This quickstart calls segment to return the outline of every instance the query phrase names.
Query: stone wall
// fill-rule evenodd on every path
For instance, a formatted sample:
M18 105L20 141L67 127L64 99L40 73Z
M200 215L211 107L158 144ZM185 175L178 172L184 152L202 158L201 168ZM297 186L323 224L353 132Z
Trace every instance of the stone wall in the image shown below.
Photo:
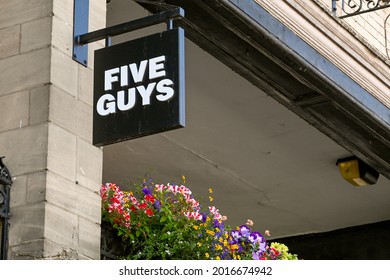
M16 0L0 2L0 110L2 114L0 125L0 154L5 156L4 162L10 170L14 182L11 193L11 212L9 244L9 259L53 258L98 259L100 252L100 198L98 192L100 187L102 170L102 151L91 144L92 136L92 96L93 50L104 45L100 42L90 45L89 62L87 69L72 60L73 23L73 0ZM90 31L105 27L106 0L95 0L90 2Z

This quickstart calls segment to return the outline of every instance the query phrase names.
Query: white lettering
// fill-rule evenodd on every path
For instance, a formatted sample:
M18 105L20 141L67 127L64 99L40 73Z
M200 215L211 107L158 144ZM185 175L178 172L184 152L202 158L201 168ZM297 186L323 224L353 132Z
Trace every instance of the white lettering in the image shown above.
M121 87L128 86L128 67L127 65L120 67L120 85Z
M130 64L129 66L133 79L135 83L142 82L144 78L145 73L148 62L148 60L142 60L138 69L137 68L137 64L135 63Z
M162 101L166 101L170 99L174 96L174 92L173 88L169 87L169 86L173 85L173 82L169 79L163 79L157 83L156 89L160 94L156 95L157 100ZM165 96L164 94L165 92Z
M144 86L138 86L137 89L140 94L142 98L142 105L150 105L150 97L155 87L156 83L151 83L147 86L146 90Z
M104 94L106 95L101 96L98 101L97 104L97 113L98 111L99 115L104 116L108 115L111 113L116 113L115 98L113 95L109 94Z
M165 69L164 71L164 66L163 62L165 61L165 55L153 58L152 57L149 61L149 79L152 79L160 77L164 77L166 74Z
M106 92L112 90L114 87L122 89L118 89L116 95L107 93L101 96L97 102L96 109L98 114L102 116L106 116L110 114L116 113L117 110L122 111L128 111L135 107L137 102L137 91L142 101L142 106L150 105L152 94L155 94L156 100L162 102L167 101L174 97L175 93L172 80L162 78L166 76L165 65L166 56L162 55L148 60L143 60L138 63L134 63L110 69L104 72L104 89ZM159 81L151 82L147 84L142 84L137 86L137 83L143 82L145 78L151 81L157 78L161 78ZM133 82L134 83L133 87L129 88ZM149 74L149 78L144 76ZM147 73L147 67L149 72ZM119 83L116 85L113 83Z
M124 90L118 92L117 105L119 110L124 111L132 109L135 105L136 101L136 93L135 88L131 88L129 89L128 90L127 99L127 103L125 103L125 91L122 91Z
M112 83L118 81L118 76L113 76L114 74L118 74L119 72L119 68L112 68L114 69L106 70L105 72L105 76L104 80L105 84L105 88L104 86L105 91L112 90Z

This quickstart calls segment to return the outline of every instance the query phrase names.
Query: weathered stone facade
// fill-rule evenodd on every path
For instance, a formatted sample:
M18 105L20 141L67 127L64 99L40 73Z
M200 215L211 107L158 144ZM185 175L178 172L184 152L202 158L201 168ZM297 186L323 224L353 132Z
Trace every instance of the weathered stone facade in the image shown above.
M102 151L91 144L92 132L92 98L93 50L102 47L102 43L95 43L90 45L89 67L85 68L72 60L73 22L73 0L31 0L0 1L0 109L2 113L2 120L0 126L0 153L5 156L5 163L12 174L14 183L11 194L11 212L8 259L55 259L100 259L100 198L98 192L100 187L102 170ZM90 31L105 27L106 1L102 0L90 1Z

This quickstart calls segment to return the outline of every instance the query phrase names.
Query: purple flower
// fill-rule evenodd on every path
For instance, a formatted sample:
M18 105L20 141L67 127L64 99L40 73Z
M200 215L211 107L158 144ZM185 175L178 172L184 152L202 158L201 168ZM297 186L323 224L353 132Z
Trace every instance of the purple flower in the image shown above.
M248 238L251 243L260 243L265 241L265 238L258 232L252 232L249 236Z
M253 252L252 255L252 259L255 260L260 260L260 256L257 252Z
M153 203L154 208L158 211L160 212L161 210L161 202L157 200Z
M259 248L258 252L262 254L262 253L266 251L266 242L264 242L266 241L262 242L258 245L260 245Z
M231 233L231 238L232 236L233 240L237 241L242 237L240 231L236 230L233 230Z
M248 237L250 234L250 229L249 227L245 225L241 225L240 228L240 232L243 237Z
M144 194L145 195L152 195L152 192L149 188L145 187L142 189L142 191Z
M202 223L205 223L207 218L207 214L208 213L204 212L199 213L202 215Z

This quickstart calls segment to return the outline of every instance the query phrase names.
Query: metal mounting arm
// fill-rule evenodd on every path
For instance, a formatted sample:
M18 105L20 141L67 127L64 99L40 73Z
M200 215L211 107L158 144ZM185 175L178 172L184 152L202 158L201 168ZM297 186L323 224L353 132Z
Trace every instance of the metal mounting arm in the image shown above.
M332 0L332 9L335 16L337 16L337 1L341 1L341 15L338 16L340 18L345 18L374 11L390 7L390 0L376 0L372 1L364 0L359 0L353 1L349 0Z
M88 43L89 43L104 39L108 39L113 36L115 36L147 27L166 22L168 27L171 28L172 24L172 20L184 17L184 10L178 7L171 10L164 11L156 14L124 23L102 29L87 33L88 31L88 18L89 0L74 0L74 30L73 37L74 35L73 50L73 59L83 65L87 67L88 59Z

